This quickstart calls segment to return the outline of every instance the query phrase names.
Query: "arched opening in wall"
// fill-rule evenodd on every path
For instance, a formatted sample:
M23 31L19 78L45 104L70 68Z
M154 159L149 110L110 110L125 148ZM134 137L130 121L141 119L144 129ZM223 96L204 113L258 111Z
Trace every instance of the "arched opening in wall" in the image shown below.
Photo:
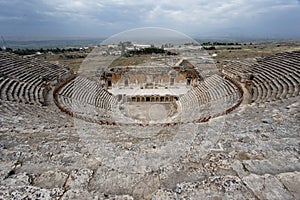
M112 82L111 78L108 78L107 81L107 88L110 89L112 88Z
M169 100L169 96L166 96L165 99L166 102L170 101Z
M152 96L151 98L151 102L155 102L155 97Z
M187 78L187 86L190 86L191 84L192 78L193 78L191 74L188 74L186 80Z

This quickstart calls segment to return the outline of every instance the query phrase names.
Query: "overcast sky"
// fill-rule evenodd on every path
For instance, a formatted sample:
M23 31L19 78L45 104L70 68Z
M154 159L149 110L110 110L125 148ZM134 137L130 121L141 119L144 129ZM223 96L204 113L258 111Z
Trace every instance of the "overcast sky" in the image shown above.
M0 35L6 37L19 36L36 38L45 37L55 38L58 37L106 37L119 32L134 28L147 27L160 27L173 29L194 37L200 36L239 37L276 38L300 38L300 5L299 0L157 0L49 0L0 0Z

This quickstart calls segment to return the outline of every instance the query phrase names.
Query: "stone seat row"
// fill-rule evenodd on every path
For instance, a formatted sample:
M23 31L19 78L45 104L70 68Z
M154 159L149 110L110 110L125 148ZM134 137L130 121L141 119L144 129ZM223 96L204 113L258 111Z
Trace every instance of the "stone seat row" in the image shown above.
M5 100L18 102L21 103L32 104L45 105L47 104L46 100L46 96L48 92L48 88L43 85L40 81L25 82L21 82L18 80L10 78L5 78L1 77L0 82L1 99Z
M25 81L29 74L30 77L43 78L50 81L57 78L57 77L61 77L71 72L71 70L54 64L43 61L37 60L35 59L23 58L10 53L2 53L1 51L0 56L0 65L1 75L16 78L22 80L20 81Z
M76 115L90 119L99 120L111 120L112 116L112 112L108 110L98 107L97 107L94 105L86 103L76 99L71 98L64 96L58 96L58 101L59 101L62 106L63 104L64 109L69 110L72 115Z
M81 102L85 103L101 108L108 110L111 110L113 106L117 104L117 99L104 89L102 88L100 84L96 82L80 76L77 76L77 77L62 87L58 93L59 96L62 96L77 100Z
M218 75L214 75L204 80L206 81L200 83L197 87L193 88L180 98L181 106L182 104L183 109L192 109L196 107L198 105L206 104L210 102L219 101L221 100L228 103L228 104L232 104L240 99L240 95L238 90L234 84L233 84L229 81L225 79L224 79Z
M284 52L271 55L265 58L259 60L259 61L264 60L262 61L273 60L280 60L281 62L284 61L289 61L287 62L293 61L293 60L297 62L300 61L300 51L294 51L292 52Z
M266 70L256 70L255 76L253 80L254 88L255 90L255 87L262 87L261 89L263 92L262 96L254 97L254 99L257 98L263 100L261 101L268 100L270 96L266 94L269 93L273 93L272 98L273 96L272 100L288 98L292 96L297 96L299 93L299 81L296 80L294 75L292 74L287 74L280 76L273 71L265 69Z
M225 75L230 77L239 82L243 81L242 80L245 76L248 77L251 73L252 75L252 63L253 65L254 61L249 62L247 61L242 61L238 60L240 61L225 61L222 68L222 73Z
M34 58L27 58L11 53L4 52L0 52L0 61L3 63L8 63L19 62L24 63L31 64L31 67L33 67L37 65L43 66L54 69L54 70L63 71L67 71L69 70L68 67L61 66L60 69L57 69L57 65L49 62L41 61L40 59Z
M257 65L254 65L253 70L254 73L252 93L252 102L260 103L270 101L292 97L299 96L300 74L300 61L299 59L300 55L299 53L282 53L280 54L276 54L266 58L259 61ZM296 60L298 59L299 61L297 62L286 64L288 63L287 59Z
M43 105L47 105L47 95L51 88L51 85L55 79L55 82L60 81L56 78L59 77L70 76L72 72L71 70L57 65L35 59L31 58L24 58L11 53L0 52L0 73L1 81L0 85L1 99L11 101L33 104Z

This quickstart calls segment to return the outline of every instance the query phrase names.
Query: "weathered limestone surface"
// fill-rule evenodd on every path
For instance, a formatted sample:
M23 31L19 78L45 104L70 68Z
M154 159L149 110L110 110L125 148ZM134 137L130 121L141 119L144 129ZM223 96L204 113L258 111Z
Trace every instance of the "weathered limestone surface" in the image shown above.
M300 199L299 185L300 181L299 142L299 98L292 98L287 100L257 105L244 105L229 115L201 124L191 124L194 128L188 130L196 132L186 134L193 137L192 141L176 138L176 130L163 130L167 137L162 137L161 132L150 139L141 134L136 137L132 134L122 133L117 127L84 124L91 128L86 130L91 137L84 137L77 131L81 123L57 111L55 107L43 108L1 101L1 111L0 167L0 199L17 199L36 198L51 199L55 198L70 199L201 199ZM157 152L156 157L162 156L163 148L170 148L174 156L167 162L162 162L161 158L156 159L152 156L153 152ZM124 158L120 159L117 154L111 154L115 159L104 159L98 154L107 148L113 150L117 150ZM132 157L144 159L144 166L150 166L143 171L132 162ZM168 146L168 142L174 141L180 147L189 146L181 152L176 151L176 146ZM20 110L16 113L3 109L10 106ZM107 146L104 145L96 139L106 138ZM38 116L31 113L30 109L35 109L39 114ZM152 160L147 160L147 155L151 155ZM150 164L158 161L158 165Z
M255 174L251 174L251 175L244 177L243 180L248 187L252 190L255 195L256 196L263 199L293 199L292 195L289 191L284 188L284 186L278 179L271 175L267 174L260 176Z
M153 127L147 132L141 132L145 128L101 126L74 119L60 112L55 106L41 107L31 105L14 103L0 100L0 199L108 199L290 199L299 199L300 169L299 154L300 128L299 97L294 97L286 100L256 105L243 105L230 114L211 120L207 123L186 125L181 127L157 129Z
M281 181L281 182L284 186L290 193L294 195L295 199L300 199L300 186L299 188L300 182L300 173L298 172L288 172L286 173L279 174L275 177L277 177L277 179Z

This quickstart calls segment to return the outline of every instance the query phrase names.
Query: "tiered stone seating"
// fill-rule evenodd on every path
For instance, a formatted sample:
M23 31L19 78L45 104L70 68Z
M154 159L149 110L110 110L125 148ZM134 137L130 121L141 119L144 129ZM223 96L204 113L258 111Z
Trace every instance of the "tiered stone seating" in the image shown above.
M0 52L0 78L1 76L0 83L1 99L6 100L32 104L45 105L47 104L46 97L51 85L55 84L60 81L66 78L72 74L72 70L57 65L31 58L23 58L11 53Z
M292 97L299 96L300 74L300 51L296 52L286 53L281 53L269 56L263 59L258 60L258 64L254 65L252 70L254 74L253 83L253 91L252 102L260 103L265 102Z
M113 108L117 103L117 99L104 89L102 88L100 84L95 81L79 76L78 76L73 79L58 89L57 93L55 94L55 98L57 98L57 103L60 108L65 112L71 115L75 115L80 118L84 118L89 121L91 120L110 120L112 113Z
M250 61L243 60L245 61L237 60L226 60L228 61L224 61L223 66L222 73L229 77L230 77L238 81L241 81L243 77L248 75L252 73L252 65L256 62L252 60Z
M234 84L230 81L225 79L218 75L213 75L206 79L197 86L193 88L184 95L180 97L179 101L181 105L182 111L183 113L187 113L187 119L182 119L185 120L198 119L205 118L214 117L227 112L233 107L240 103L242 98L242 91Z

